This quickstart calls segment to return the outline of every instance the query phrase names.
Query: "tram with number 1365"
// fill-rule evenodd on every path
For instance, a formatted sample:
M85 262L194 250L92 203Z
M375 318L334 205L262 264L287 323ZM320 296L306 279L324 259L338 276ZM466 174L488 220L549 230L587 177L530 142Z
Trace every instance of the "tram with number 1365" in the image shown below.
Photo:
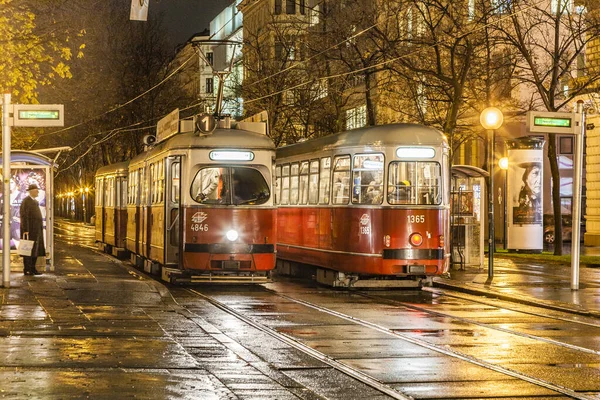
M449 170L449 148L445 136L435 129L413 124L395 124L357 129L279 148L277 154L275 199L278 210L278 270L292 273L314 265L317 281L334 286L347 287L404 287L416 286L448 271L450 255L449 240L450 197Z

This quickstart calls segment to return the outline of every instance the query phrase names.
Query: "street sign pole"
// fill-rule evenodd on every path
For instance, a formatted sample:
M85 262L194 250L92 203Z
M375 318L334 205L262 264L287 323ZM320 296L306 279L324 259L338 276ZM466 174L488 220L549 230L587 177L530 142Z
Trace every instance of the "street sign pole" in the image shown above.
M579 132L575 131L575 149L573 183L572 224L571 262L571 290L578 290L580 278L579 274L580 252L581 218L582 167L583 159L583 144L586 127L585 114L583 106L583 101L579 100L577 104L577 112L581 117Z
M24 127L51 127L64 126L64 105L60 104L37 104L31 105L15 104L11 104L11 94L6 93L3 95L2 110L2 158L3 196L2 219L3 223L2 242L2 273L3 287L7 288L10 287L10 224L11 226L10 205L11 153L11 126ZM50 191L49 196L54 196ZM52 232L51 228L46 232ZM52 201L51 197L48 201Z
M11 126L10 115L12 106L11 103L11 94L4 93L2 109L3 115L2 142L2 162L3 192L3 198L2 219L3 223L2 248L3 288L9 288L10 286L10 206L10 180L11 176L10 172L11 134Z
M547 112L529 111L527 114L527 126L530 132L567 134L575 136L575 145L573 179L572 218L571 268L571 290L579 290L579 274L580 252L581 224L582 172L583 156L583 143L586 129L585 114L583 106L584 102L580 100L577 104L576 112L571 113L557 112Z

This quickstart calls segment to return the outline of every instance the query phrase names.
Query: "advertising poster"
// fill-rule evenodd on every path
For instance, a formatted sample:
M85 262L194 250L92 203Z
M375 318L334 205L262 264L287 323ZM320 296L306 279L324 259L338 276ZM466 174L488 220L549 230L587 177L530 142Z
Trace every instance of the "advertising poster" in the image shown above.
M22 202L28 195L27 189L29 185L36 184L39 189L39 194L37 198L44 221L44 238L46 243L46 186L47 179L46 174L46 170L42 168L30 168L16 169L11 169L10 188L10 216L11 220L10 237L11 238L10 245L11 250L16 250L20 239L20 206ZM2 206L5 199L4 194L0 192L0 203ZM0 233L3 231L3 221L0 221ZM5 247L0 239L0 251Z
M543 245L543 148L509 149L508 153L509 165L507 173L507 206L508 216L507 220L508 226L507 236L509 249L516 250L541 250Z

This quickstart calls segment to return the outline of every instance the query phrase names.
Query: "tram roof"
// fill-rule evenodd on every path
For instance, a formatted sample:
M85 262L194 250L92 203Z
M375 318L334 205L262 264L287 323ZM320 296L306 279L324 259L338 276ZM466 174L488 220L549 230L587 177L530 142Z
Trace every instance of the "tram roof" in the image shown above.
M250 149L275 150L275 146L272 140L266 135L245 130L235 129L223 129L219 128L209 135L200 135L194 132L188 132L177 134L158 144L148 151L140 154L131 160L131 163L138 162L159 153L169 150L200 148L229 149Z
M115 163L99 168L96 172L96 176L100 175L117 174L121 174L126 175L128 171L128 169L129 161L125 161L121 162Z
M416 124L406 123L394 124L366 127L343 132L282 147L277 150L279 157L285 157L303 153L337 148L346 147L370 146L409 145L431 145L436 146L443 145L447 145L447 140L443 133L434 128Z

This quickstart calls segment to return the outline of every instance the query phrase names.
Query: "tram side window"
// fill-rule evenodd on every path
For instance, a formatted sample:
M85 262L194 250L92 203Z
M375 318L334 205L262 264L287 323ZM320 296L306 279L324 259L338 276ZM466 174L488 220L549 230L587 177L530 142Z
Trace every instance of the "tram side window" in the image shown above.
M442 203L441 188L441 167L439 163L435 162L427 162L412 161L408 162L394 162L390 163L388 177L388 203L393 204L426 205L438 205Z
M329 204L330 190L330 177L331 157L321 158L320 163L319 190L319 204Z
M131 204L134 205L138 204L139 190L139 172L140 171L136 170L131 173L130 183L131 187L130 185Z
M165 183L164 176L164 161L165 160L161 161L157 164L157 180L158 180L157 184L158 188L157 201L159 203L163 203L164 201L164 187Z
M343 156L334 158L333 181L333 204L348 204L349 200L350 186L350 156Z
M172 181L171 190L171 196L170 201L173 203L179 203L180 199L180 173L179 162L174 162L176 163L171 164L171 177Z
M384 160L384 155L381 153L372 153L368 154L359 154L354 156L353 165L353 183L352 202L356 204L381 204L383 200L384 187L383 186Z
M151 204L155 204L156 203L157 195L157 182L156 169L156 165L151 163L150 168L151 189Z
M319 160L314 160L310 162L309 189L309 196L308 198L309 204L318 204L319 174Z
M127 178L123 177L121 181L121 202L119 205L120 208L124 207L127 203L128 193L128 182Z
M105 195L104 203L106 207L113 207L114 205L114 178L109 178L106 180Z
M290 166L285 164L282 168L282 185L281 200L281 204L285 205L289 204L289 200L290 178L289 176L290 172Z
M96 191L95 189L96 206L100 207L102 206L103 186L103 180L101 179L97 179L96 182Z
M275 203L276 205L280 204L281 198L281 166L277 166L275 169L275 177L276 175L275 184L275 190L274 188L275 194Z
M299 194L299 204L307 204L308 202L309 184L308 186L309 180L309 162L305 161L301 163L300 170Z
M141 193L140 200L140 204L143 205L147 205L148 199L148 182L146 168L141 168L140 170L139 168L140 176L140 180L142 188Z
M296 163L291 164L290 177L290 204L298 204L299 196L299 165L300 164Z

